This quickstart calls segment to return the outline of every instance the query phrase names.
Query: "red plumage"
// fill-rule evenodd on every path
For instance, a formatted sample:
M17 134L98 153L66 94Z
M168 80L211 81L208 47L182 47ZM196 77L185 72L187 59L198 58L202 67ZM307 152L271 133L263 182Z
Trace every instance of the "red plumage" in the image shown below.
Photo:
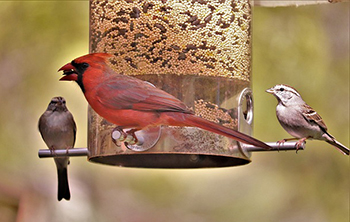
M156 88L147 82L129 76L117 74L108 64L108 58L113 55L105 53L93 53L78 58L62 67L59 71L64 71L64 76L59 80L69 80L76 81L81 88L88 102L95 112L110 122L122 128L130 128L138 130L153 126L165 125L172 126L187 126L196 127L229 137L235 140L245 143L268 149L271 147L256 139L232 129L220 125L197 116L182 102L173 96L160 89Z

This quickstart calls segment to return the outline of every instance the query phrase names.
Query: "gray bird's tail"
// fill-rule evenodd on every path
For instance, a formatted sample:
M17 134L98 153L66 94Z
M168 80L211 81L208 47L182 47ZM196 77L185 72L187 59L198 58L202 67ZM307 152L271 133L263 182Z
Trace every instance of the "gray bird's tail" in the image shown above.
M59 168L57 169L58 181L58 200L60 201L63 199L70 200L70 193L68 181L67 169L66 167L64 168Z

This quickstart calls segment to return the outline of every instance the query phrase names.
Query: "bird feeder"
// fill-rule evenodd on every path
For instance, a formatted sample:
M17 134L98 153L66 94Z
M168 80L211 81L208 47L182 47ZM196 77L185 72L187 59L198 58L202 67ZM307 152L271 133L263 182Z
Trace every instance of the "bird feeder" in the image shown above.
M250 89L251 67L251 8L249 0L227 1L160 0L148 1L143 0L99 1L90 0L90 52L105 52L115 55L110 60L110 64L118 73L135 77L149 82L155 86L173 95L192 108L196 115L209 120L251 135L253 119L253 97ZM120 133L112 130L117 127L106 121L89 108L88 115L88 159L93 162L127 167L174 168L219 167L242 165L249 163L251 154L242 144L225 137L193 127L173 127L165 126L143 130L135 133L141 143L132 145L126 145L118 140Z
M253 115L252 95L249 89L250 85L251 39L250 31L251 23L251 8L248 1L181 1L177 0L137 1L127 1L90 1L90 52L106 52L114 55L110 61L115 70L121 74L128 75L147 81L180 99L199 116L234 129L240 129L239 123L243 125L244 133L250 134ZM193 127L170 127L164 126L139 132L135 135L142 138L143 143L130 146L123 143L116 143L112 141L111 133L115 126L107 122L89 108L89 134L88 145L90 161L115 165L137 167L183 168L228 166L245 164L250 162L250 154L244 151L237 142L219 135Z
M105 0L90 0L90 52L105 52L115 55L108 60L117 73L132 76L147 81L151 84L173 95L192 108L196 115L206 119L250 135L252 134L253 114L253 97L251 89L251 2L247 0L151 0L121 0L117 1ZM266 151L261 148L243 144L231 139L193 127L176 127L166 126L150 128L136 132L139 143L128 145L119 141L121 134L114 130L116 126L103 119L89 107L88 112L88 148L56 151L55 156L70 156L87 155L89 161L104 164L129 167L162 168L191 168L236 166L250 163L251 151ZM295 150L295 143L291 142L280 145L273 142L267 144L273 147L272 151L277 150ZM41 150L38 156L45 157L53 156L48 150ZM264 5L264 1L256 0L253 4ZM328 0L315 0L321 2Z

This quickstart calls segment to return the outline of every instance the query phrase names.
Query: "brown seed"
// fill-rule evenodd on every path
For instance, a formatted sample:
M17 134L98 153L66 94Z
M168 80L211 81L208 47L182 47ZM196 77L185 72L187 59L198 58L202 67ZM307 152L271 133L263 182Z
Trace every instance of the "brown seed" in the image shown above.
M154 26L157 28L159 28L162 33L165 33L167 31L165 27L161 24L160 23L156 23Z
M178 60L185 60L186 58L186 54L184 53L180 53L178 57Z
M132 10L131 14L130 12L130 17L133 18L139 18L140 17L140 13L141 13L140 9L136 8L138 7L133 7Z
M207 24L212 18L212 14L208 14L210 15L207 15L204 19L204 20Z

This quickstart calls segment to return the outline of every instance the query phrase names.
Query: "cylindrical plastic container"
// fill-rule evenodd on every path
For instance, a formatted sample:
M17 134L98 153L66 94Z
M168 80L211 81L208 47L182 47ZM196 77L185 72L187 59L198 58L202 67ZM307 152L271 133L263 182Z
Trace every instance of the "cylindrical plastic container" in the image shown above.
M147 81L173 95L193 109L196 115L251 135L253 112L253 104L250 86L251 56L251 8L248 0L124 0L114 1L90 0L90 52L105 52L114 54L110 61L117 73L128 75ZM126 167L177 168L218 167L241 165L249 163L250 153L246 152L236 141L198 128L165 126L145 130L136 134L144 139L144 144L126 147L123 143L115 144L110 137L115 126L97 115L90 107L88 116L89 128L88 137L89 161Z

